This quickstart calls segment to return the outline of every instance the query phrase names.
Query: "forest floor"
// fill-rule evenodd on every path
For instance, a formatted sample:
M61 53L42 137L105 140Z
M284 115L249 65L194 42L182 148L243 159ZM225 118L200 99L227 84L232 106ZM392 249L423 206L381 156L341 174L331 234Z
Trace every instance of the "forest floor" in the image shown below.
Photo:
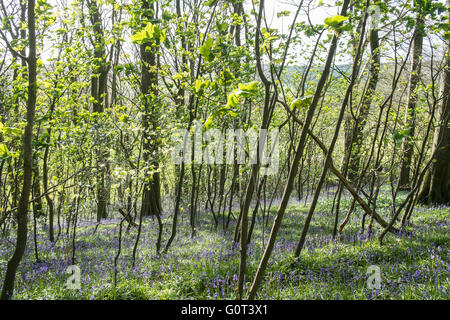
M308 206L298 202L289 206L257 299L450 299L449 273L450 233L450 207L429 207L417 206L412 216L411 235L399 238L389 234L381 246L375 236L381 231L376 227L374 237L359 236L362 211L357 207L339 242L332 241L333 218L331 213L332 199L323 197L320 202L313 217L305 247L299 260L294 260L292 256L299 238ZM117 285L114 286L114 261L118 248L119 220L107 220L102 223L94 235L95 223L81 223L76 232L76 262L81 270L81 289L67 289L65 285L69 276L65 271L70 264L72 239L63 233L54 245L49 242L46 232L38 229L37 246L41 262L36 262L33 238L33 232L29 232L27 250L17 273L15 299L235 299L239 261L239 250L237 245L233 245L234 222L230 223L229 231L223 232L221 223L216 232L210 220L203 213L196 237L191 238L189 221L185 216L179 223L178 234L167 254L156 255L157 221L150 218L144 220L135 267L131 268L133 248L137 232L134 228L128 234L124 223L121 253L117 265ZM277 208L273 207L268 225L264 233L259 219L249 248L247 288L255 273ZM9 237L0 239L0 278L4 278L7 260L13 252L15 237L13 232ZM381 271L381 290L368 289L366 284L368 276L366 272L370 265L377 265ZM387 191L378 198L378 212L387 219L389 215L390 199ZM172 218L169 214L164 217L165 229L163 236L163 246L168 238ZM341 205L341 219L350 203L350 199L344 199Z

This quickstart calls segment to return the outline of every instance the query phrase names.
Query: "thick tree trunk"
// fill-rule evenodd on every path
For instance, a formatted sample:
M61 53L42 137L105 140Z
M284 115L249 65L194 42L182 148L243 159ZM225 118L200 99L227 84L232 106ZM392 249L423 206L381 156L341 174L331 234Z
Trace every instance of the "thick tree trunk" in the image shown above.
M144 130L143 157L144 162L150 172L146 174L146 180L144 184L142 199L141 211L144 216L154 215L159 216L161 213L160 178L158 160L156 159L158 152L158 144L156 140L159 115L155 103L155 99L158 95L158 80L156 67L157 65L157 57L156 46L152 46L152 43L147 42L142 44L140 47L142 67L141 88L141 93L143 97L144 110L143 121ZM141 7L144 11L143 17L149 20L154 19L154 12L153 1L144 0Z
M413 48L413 52L411 66L411 72L409 82L409 88L407 108L405 114L405 126L409 131L408 137L404 139L402 148L403 150L403 156L400 174L399 184L401 189L411 189L411 183L410 174L414 149L414 144L413 139L415 135L416 109L417 99L416 89L420 79L422 54L424 31L423 32L424 24L421 12L419 12L416 21L416 26L414 31Z
M441 100L437 116L437 121L438 125L435 130L433 142L432 153L435 152L435 158L425 176L419 192L418 199L420 202L430 204L446 204L450 203L450 125L449 121L450 115L450 39L447 38L445 50L446 60L446 65L442 77L440 98ZM447 0L447 8L450 8L450 0ZM450 18L450 10L449 15Z
M35 0L28 0L28 7L27 11L28 19L28 31L29 53L27 60L28 64L28 94L26 118L27 122L24 133L23 148L23 161L24 165L22 190L17 212L18 222L16 246L12 257L8 262L5 278L2 289L1 296L1 300L11 299L13 295L16 271L23 256L26 247L28 228L27 224L28 220L27 214L29 203L29 198L32 186L33 164L32 160L33 150L32 142L36 100L36 80L37 76L36 57L36 42L35 19Z
M104 35L102 27L102 22L97 2L91 0L88 2L90 18L94 32L94 41L92 41L94 48L95 65L94 74L91 80L91 95L94 100L93 103L93 112L102 113L104 112L105 97L107 88L107 83L108 67L106 63L106 52L104 39ZM107 217L107 209L109 186L107 182L107 177L109 174L109 166L107 159L109 155L101 142L97 154L97 165L98 169L97 178L97 222Z
M162 209L161 205L160 188L160 175L157 171L148 178L150 181L146 182L144 187L142 199L141 209L144 216L160 216Z

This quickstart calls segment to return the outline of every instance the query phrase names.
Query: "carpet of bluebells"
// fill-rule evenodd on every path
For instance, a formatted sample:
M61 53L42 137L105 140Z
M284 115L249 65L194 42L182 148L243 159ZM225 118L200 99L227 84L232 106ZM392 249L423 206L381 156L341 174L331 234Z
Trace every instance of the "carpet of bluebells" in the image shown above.
M67 289L65 285L69 275L64 272L71 263L71 235L63 231L55 244L50 243L45 228L39 227L37 244L40 261L36 263L33 235L30 231L27 249L16 277L15 299L235 299L239 265L239 248L233 241L234 224L230 222L230 229L224 232L220 225L215 232L208 213L202 213L197 235L192 239L187 217L181 218L177 236L168 253L156 255L157 222L151 218L144 219L141 236L134 268L132 268L132 253L137 231L132 228L128 233L124 224L121 253L117 265L117 284L114 285L114 259L118 251L119 219L104 220L95 233L95 223L80 222L76 232L76 262L81 270L81 289ZM449 299L450 207L415 207L409 228L410 233L401 237L388 235L381 246L376 236L382 230L375 228L373 236L360 235L361 210L357 208L338 243L331 236L334 218L331 213L332 200L323 198L314 215L305 246L300 259L293 259L293 253L298 241L308 207L303 203L293 203L288 208L262 285L257 298L262 299ZM258 219L249 249L247 288L253 278L270 231L271 224L276 213L276 207L272 207L268 226L263 230L262 221ZM14 250L15 232L0 238L0 276L3 281L7 261ZM371 265L379 266L381 273L381 289L367 289L367 268ZM389 199L378 200L378 213L389 219ZM166 213L163 245L169 236L171 216ZM350 200L346 199L342 204L341 215L345 214Z

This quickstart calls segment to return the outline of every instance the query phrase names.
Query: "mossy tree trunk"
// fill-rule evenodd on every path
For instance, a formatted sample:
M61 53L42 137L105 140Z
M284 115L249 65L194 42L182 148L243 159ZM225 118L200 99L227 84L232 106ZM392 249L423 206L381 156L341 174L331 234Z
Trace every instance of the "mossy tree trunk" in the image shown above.
M157 46L153 46L151 42L144 42L140 47L142 67L141 84L141 92L143 101L143 105L145 109L143 115L144 138L143 147L143 158L145 166L147 170L145 177L142 199L141 212L143 216L153 215L160 216L162 210L161 206L159 165L157 157L159 148L157 143L159 111L157 104L158 98L157 54ZM149 0L142 1L143 19L151 22L155 17L155 10L153 1Z
M93 99L93 113L104 113L105 97L107 93L108 66L106 59L106 49L105 40L99 8L96 1L92 0L88 2L89 10L89 17L93 27L94 34L92 44L94 48L93 54L95 59L95 66L94 73L91 78L91 95ZM97 222L107 217L107 209L109 186L107 177L109 174L109 164L107 160L109 156L107 149L103 146L106 144L100 141L97 152L97 191Z

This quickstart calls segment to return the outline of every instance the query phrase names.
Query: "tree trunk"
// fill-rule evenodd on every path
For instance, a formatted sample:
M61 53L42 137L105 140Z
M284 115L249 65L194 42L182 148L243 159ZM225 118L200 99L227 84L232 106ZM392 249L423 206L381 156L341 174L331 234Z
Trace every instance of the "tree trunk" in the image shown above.
M253 300L255 297L261 283L270 257L275 243L275 240L277 236L293 187L294 180L297 174L298 165L304 152L306 142L307 132L312 121L313 116L322 94L322 91L328 78L332 61L335 55L338 39L337 34L334 34L328 53L326 62L320 78L317 84L314 96L308 110L300 136L300 137L292 163L289 171L288 180L286 183L282 198L270 235L269 239L260 262L248 296L248 300ZM349 3L349 0L344 0L342 5L341 14L345 17Z
M145 164L150 172L146 174L146 178L143 191L141 210L144 216L154 215L159 216L162 210L161 205L159 164L156 158L158 153L157 133L158 121L159 118L155 99L158 95L158 82L156 66L157 66L157 46L153 46L149 41L140 45L141 59L142 65L141 90L144 106L143 125L144 129L143 158ZM145 0L141 3L144 11L143 17L151 21L154 17L154 11L153 2Z
M442 76L441 89L441 101L437 116L437 121L438 125L435 130L432 151L432 155L435 151L435 158L425 176L419 192L418 199L420 202L430 204L446 204L450 203L450 125L449 121L450 115L450 38L447 38L444 54L446 55L446 65ZM447 8L450 8L450 0L447 0ZM450 10L449 15L450 18Z
M15 278L17 268L23 256L26 246L28 229L27 226L28 219L27 214L29 203L29 198L31 190L33 170L33 161L32 163L33 148L32 144L33 138L33 130L36 101L36 80L37 76L36 57L36 42L35 19L35 0L28 0L28 7L27 11L28 19L28 31L29 53L27 60L28 64L28 93L26 117L27 122L24 133L23 148L23 161L24 165L23 176L23 184L17 212L18 222L16 246L12 257L8 262L5 278L2 289L1 296L1 300L11 299L13 295Z
M423 41L424 33L424 24L422 14L419 10L417 15L413 43L413 52L411 66L411 72L409 80L409 88L407 108L405 114L405 130L408 130L408 136L404 139L402 148L403 150L403 155L399 184L401 189L410 189L411 185L410 174L413 154L414 152L414 144L413 140L415 133L416 110L417 98L416 89L420 79Z
M362 98L359 114L354 124L350 134L350 139L346 139L346 144L345 148L350 157L350 159L347 170L347 175L350 181L354 181L358 175L360 166L361 153L361 149L364 137L363 132L367 119L370 110L370 106L374 96L376 87L378 82L378 78L380 65L379 40L378 35L378 30L375 28L370 31L371 62L369 70L370 74L367 88Z
M357 76L359 60L362 53L362 49L363 39L365 31L365 27L368 15L367 11L362 22L361 32L359 44L357 49L353 67L352 75L343 100L338 119L336 123L335 131L324 161L325 164L319 180L307 215L305 219L303 230L295 252L295 257L299 257L306 240L306 237L309 227L322 187L327 175L329 164L332 159L332 155L336 142L338 138L341 124L344 117L345 108L349 100ZM366 10L369 4L368 0L366 4Z
M49 239L52 243L55 240L54 235L54 204L53 200L48 191L48 174L49 170L48 165L49 159L50 143L52 131L51 133L51 126L47 130L47 134L46 145L44 153L43 162L43 184L44 192L49 211L48 219L49 223ZM53 113L55 105L53 102L50 109L50 121L52 118Z
M94 41L91 42L94 47L95 66L94 73L91 79L91 95L94 100L93 103L93 112L102 113L104 112L104 103L107 86L107 82L108 68L105 59L106 52L101 18L98 6L96 1L88 1L90 18L94 32ZM107 160L108 156L108 152L104 147L104 143L100 142L99 145L99 149L97 152L97 191L97 221L100 222L100 220L107 217L107 208L109 187L106 178L109 173Z

